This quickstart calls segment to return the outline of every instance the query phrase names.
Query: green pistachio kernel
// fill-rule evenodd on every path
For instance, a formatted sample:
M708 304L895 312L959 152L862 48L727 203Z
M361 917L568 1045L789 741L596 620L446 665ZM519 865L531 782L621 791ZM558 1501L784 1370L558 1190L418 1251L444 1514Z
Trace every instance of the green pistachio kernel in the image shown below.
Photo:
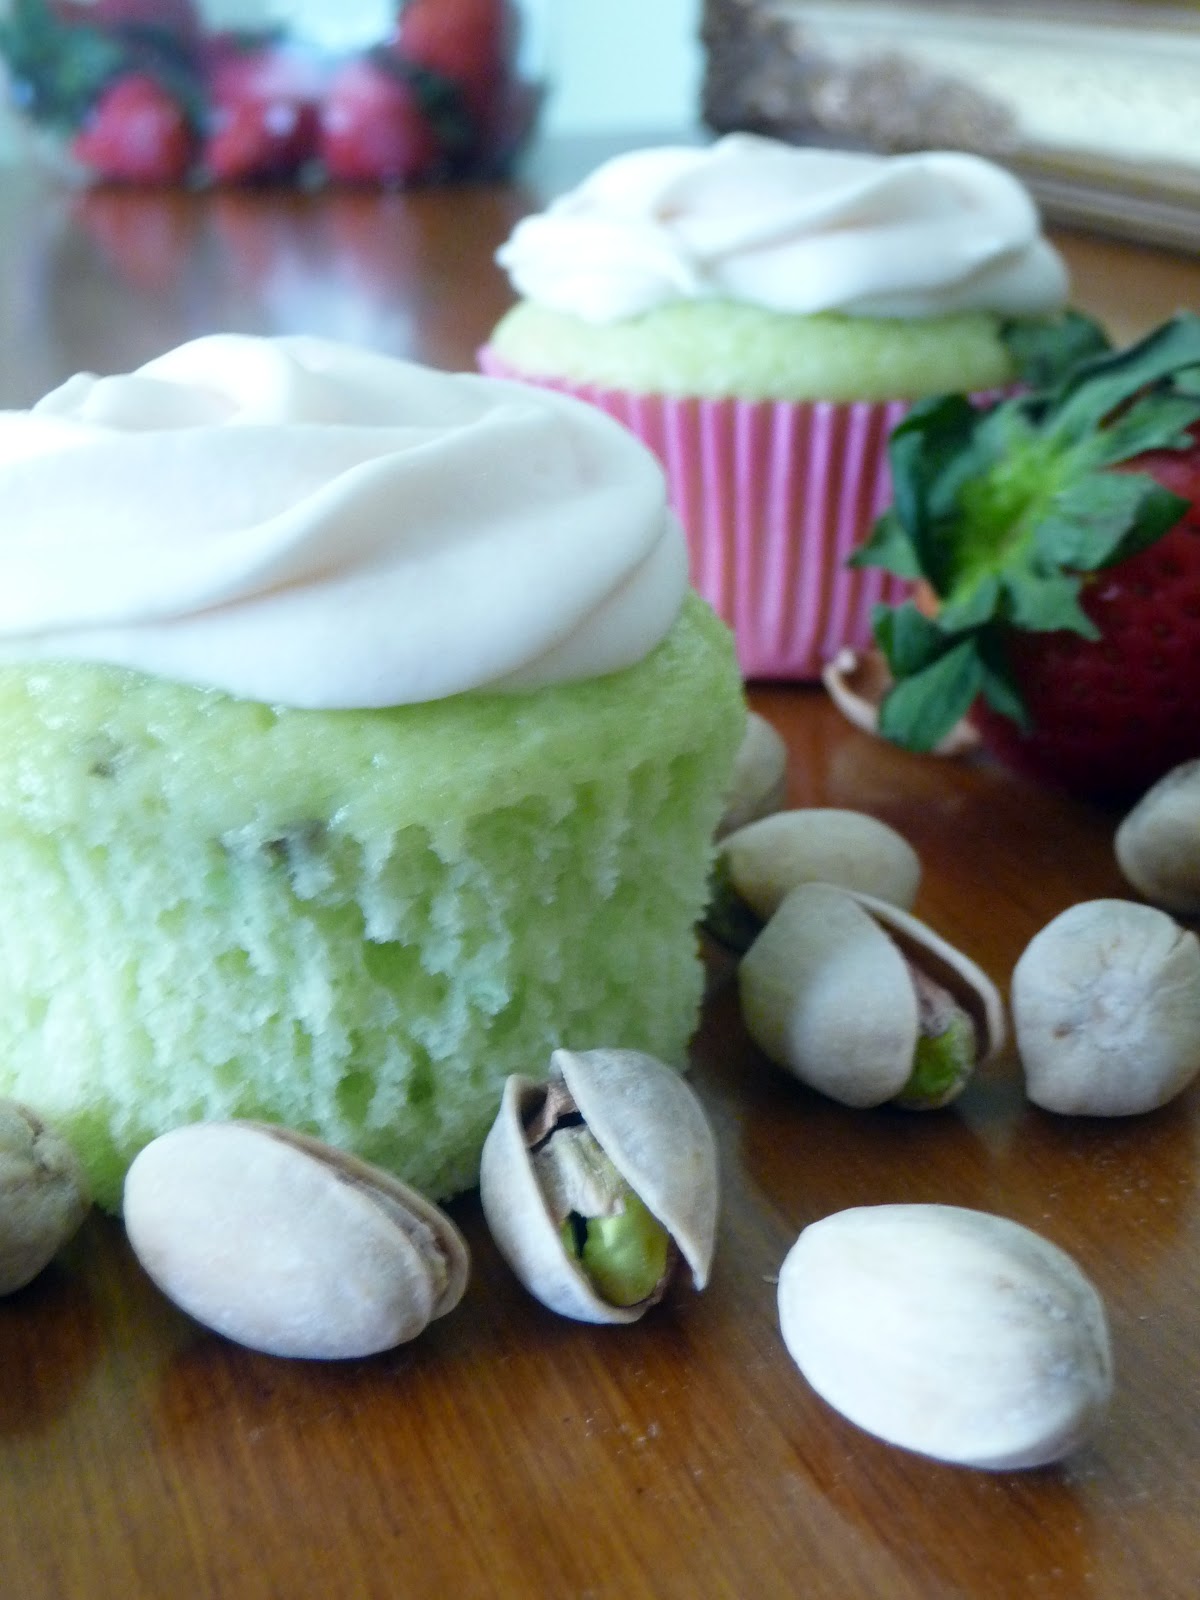
M899 1105L911 1107L935 1107L945 1102L972 1071L976 1056L976 1040L974 1027L968 1015L960 1010L940 1033L921 1036L917 1045L911 1074L901 1093L896 1098Z
M671 1237L636 1194L626 1187L620 1210L606 1216L585 1218L574 1212L562 1223L561 1236L572 1256L578 1260L595 1291L610 1304L622 1307L632 1306L653 1294L666 1273Z

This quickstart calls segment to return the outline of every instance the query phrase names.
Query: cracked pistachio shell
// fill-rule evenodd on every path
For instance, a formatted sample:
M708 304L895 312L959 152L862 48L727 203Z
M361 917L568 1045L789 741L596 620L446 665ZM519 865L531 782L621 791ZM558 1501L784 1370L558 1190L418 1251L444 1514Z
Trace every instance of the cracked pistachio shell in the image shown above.
M805 1227L781 1268L778 1292L781 1331L789 1352L813 1390L851 1422L892 1444L952 1463L997 1470L1032 1467L1059 1460L1084 1442L1104 1415L1112 1391L1112 1362L1105 1310L1099 1295L1072 1258L1035 1232L994 1214L937 1204L892 1204L849 1209Z
M1013 1025L1030 1101L1052 1112L1105 1116L1135 1115L1167 1103L1200 1075L1200 941L1161 910L1132 901L1101 899L1073 905L1045 926L1030 942L1014 968L1011 991Z
M717 830L718 838L756 819L777 811L784 803L787 779L787 747L782 737L769 721L756 712L748 711L744 736L738 751L723 814Z
M691 1270L696 1289L706 1286L714 1247L718 1204L718 1176L715 1140L700 1102L678 1072L651 1056L633 1050L605 1049L577 1052L556 1049L551 1056L551 1080L564 1086L603 1153L668 1234ZM517 1075L507 1079L499 1112L486 1140L481 1161L480 1194L485 1217L498 1248L522 1284L548 1308L576 1320L605 1324L631 1323L644 1314L652 1299L622 1308L602 1299L564 1246L537 1181L525 1130L544 1104L548 1085Z
M718 850L719 871L735 892L765 922L772 916L787 892L803 883L820 882L870 894L908 910L913 905L920 882L920 860L911 845L892 827L865 813L835 808L813 808L782 811L754 822L726 836Z
M807 884L791 890L738 966L738 980L743 1020L762 1052L807 1085L849 1106L866 1109L898 1098L910 1079L919 1035L919 1003L908 963L941 985L970 1016L976 1030L977 1065L999 1050L1004 1038L1004 1009L996 986L977 965L912 915L875 897L824 884Z
M1115 835L1115 852L1119 866L1130 884L1150 902L1180 916L1200 917L1200 759L1176 767L1152 787L1122 821Z
M212 1122L178 1128L155 1139L136 1157L126 1178L123 1209L129 1241L142 1265L164 1294L199 1322L249 1348L280 1356L325 1359L363 1357L412 1339L461 1300L470 1267L466 1245L451 1221L433 1204L391 1175L304 1134L253 1122Z
M0 1100L0 1295L14 1292L32 1281L76 1232L90 1208L89 1190L83 1169L72 1147L34 1112L14 1100Z

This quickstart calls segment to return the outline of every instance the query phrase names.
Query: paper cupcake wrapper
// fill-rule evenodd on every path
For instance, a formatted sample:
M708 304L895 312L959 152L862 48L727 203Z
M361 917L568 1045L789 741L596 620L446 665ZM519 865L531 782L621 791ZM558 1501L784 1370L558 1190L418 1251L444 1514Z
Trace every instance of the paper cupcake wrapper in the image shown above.
M908 409L906 401L836 403L685 399L544 379L527 379L486 346L478 354L479 369L492 376L522 379L590 402L626 426L657 454L667 472L671 502L686 531L693 585L733 629L742 671L747 678L813 680L842 647L864 648L871 640L870 616L876 603L901 600L912 586L879 571L847 569L847 557L865 539L892 493L885 449L889 433Z

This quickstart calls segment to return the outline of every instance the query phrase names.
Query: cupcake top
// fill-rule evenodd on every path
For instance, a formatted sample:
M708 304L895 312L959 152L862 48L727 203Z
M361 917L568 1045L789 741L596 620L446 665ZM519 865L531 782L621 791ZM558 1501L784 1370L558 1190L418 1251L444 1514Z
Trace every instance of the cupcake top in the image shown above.
M686 556L659 466L639 442L592 407L522 385L442 373L322 339L215 335L192 341L122 377L74 376L28 411L0 413L0 660L59 659L111 663L257 700L308 708L385 707L482 688L507 690L608 673L644 657L670 630L686 590Z
M602 164L580 187L554 201L545 212L522 220L497 255L518 293L535 304L597 324L619 322L676 302L721 299L783 313L835 312L873 318L922 318L972 310L1023 316L1055 312L1067 301L1067 274L1061 259L1041 234L1037 209L1023 185L999 167L975 155L945 151L888 157L792 146L753 135L733 134L708 147L651 147Z

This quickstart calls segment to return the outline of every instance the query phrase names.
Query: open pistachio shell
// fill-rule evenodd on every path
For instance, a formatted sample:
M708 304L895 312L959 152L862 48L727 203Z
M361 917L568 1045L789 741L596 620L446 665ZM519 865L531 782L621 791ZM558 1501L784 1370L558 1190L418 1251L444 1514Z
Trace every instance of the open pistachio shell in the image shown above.
M142 1265L167 1296L197 1320L236 1342L269 1354L316 1359L362 1357L407 1341L457 1304L465 1289L469 1266L467 1247L449 1218L421 1195L385 1172L300 1133L252 1122L213 1122L180 1127L152 1141L132 1163L124 1189L124 1218L130 1242Z
M977 965L912 915L879 899L826 884L807 884L790 891L739 965L738 976L742 1012L748 1031L767 1056L806 1084L849 1106L866 1108L903 1096L912 1075L920 1031L920 1001L911 968L916 968L946 991L970 1018L975 1031L975 1063L985 1060L998 1049L1004 1038L1004 1008L996 987ZM966 1082L964 1074L946 1094L926 1105L945 1104Z
M525 1287L544 1304L563 1315L594 1323L629 1323L638 1319L657 1295L630 1306L615 1305L602 1298L562 1242L559 1219L552 1215L537 1175L530 1139L550 1092L565 1093L609 1161L668 1234L690 1268L697 1290L706 1285L714 1246L718 1201L716 1144L700 1103L678 1073L653 1057L631 1050L601 1049L583 1052L554 1051L549 1084L514 1075L506 1084L499 1113L484 1145L479 1189L486 1219L499 1249Z
M1200 917L1200 760L1193 760L1173 769L1148 791L1120 824L1115 835L1115 852L1119 866L1132 886L1154 904L1183 917Z
M1133 901L1103 899L1078 903L1056 917L1033 938L1015 965L1011 989L1013 1024L1030 1100L1052 1112L1104 1116L1139 1114L1169 1102L1200 1075L1200 941L1165 912Z

